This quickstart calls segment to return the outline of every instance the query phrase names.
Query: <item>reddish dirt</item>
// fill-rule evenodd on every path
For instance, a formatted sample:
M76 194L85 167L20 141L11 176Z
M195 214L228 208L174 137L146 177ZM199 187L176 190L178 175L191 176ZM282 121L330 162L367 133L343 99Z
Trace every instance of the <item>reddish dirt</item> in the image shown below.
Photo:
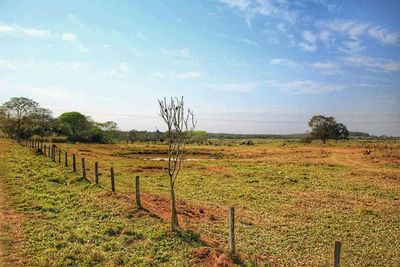
M14 209L13 204L10 198L9 188L7 184L4 170L4 166L0 165L0 266L27 266L27 259L23 252L23 247L25 240L22 227L21 228L22 219L22 215L20 214ZM5 153L0 149L0 163L3 159ZM6 147L6 145L2 145L1 147Z
M207 267L223 267L236 266L228 257L222 250L215 249L211 248L204 247L198 249L194 251L193 255L193 259L189 262L192 265L197 265Z
M198 232L198 223L211 224L216 221L225 220L227 212L224 208L217 208L205 205L200 206L186 201L178 200L177 204L178 220L179 224L182 229L191 230ZM213 267L236 266L223 250L223 248L226 242L223 241L210 234L202 233L199 237L206 247L202 247L195 250L193 254L193 259L190 261L191 265L195 265ZM141 203L144 209L166 221L170 221L170 213L169 198L164 195L141 193ZM110 192L102 193L101 197L121 199L130 203L135 203L135 196L131 194L113 194Z

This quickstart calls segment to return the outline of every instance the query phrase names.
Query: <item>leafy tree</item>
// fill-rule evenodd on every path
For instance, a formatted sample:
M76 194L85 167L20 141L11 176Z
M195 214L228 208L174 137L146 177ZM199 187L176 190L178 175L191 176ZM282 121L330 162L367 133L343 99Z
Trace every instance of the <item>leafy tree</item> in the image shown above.
M129 143L134 143L137 139L136 131L135 130L131 130L130 132L129 130L128 137Z
M53 124L53 120L52 113L49 109L42 108L38 108L37 107L33 115L33 119L34 125L33 132L34 134L38 134L42 139L43 141L44 136L47 136L51 134Z
M9 100L3 104L0 109L0 118L1 122L0 124L4 132L5 132L11 137L19 139L27 137L32 134L33 127L34 125L33 121L33 117L35 110L39 107L38 103L30 99L23 97L14 97Z
M208 138L208 133L205 131L193 131L191 134L189 142L200 144L207 142Z
M100 123L95 123L96 126L103 131L103 138L105 142L110 143L117 139L118 137L118 131L119 131L117 123L113 121L106 121L108 122Z
M347 130L346 126L341 123L337 123L334 117L326 117L321 115L317 115L312 117L308 124L311 129L310 135L314 139L318 139L322 140L325 145L327 139L333 139L338 140L341 139L347 139L349 135L349 131Z
M332 136L334 140L348 139L349 135L349 132L347 128L344 124L340 123L338 123L335 125L335 129L333 131L333 136Z
M91 124L87 117L82 114L78 112L67 112L62 114L58 117L57 124L58 131L68 137L69 141L88 141L91 128Z

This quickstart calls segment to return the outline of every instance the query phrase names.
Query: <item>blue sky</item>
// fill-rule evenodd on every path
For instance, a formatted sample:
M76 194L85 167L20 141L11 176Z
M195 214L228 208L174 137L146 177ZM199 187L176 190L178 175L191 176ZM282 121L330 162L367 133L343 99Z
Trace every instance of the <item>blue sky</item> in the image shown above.
M309 118L315 114L333 115L351 130L366 131L374 134L400 135L400 36L400 1L348 1L302 0L298 1L272 0L123 1L0 1L0 103L14 96L26 96L53 110L56 116L65 111L78 110L100 121L111 120L117 121L122 129L163 129L158 113L157 98L173 96L185 96L186 102L195 112L198 122L198 128L213 132L256 133L293 133L306 131Z

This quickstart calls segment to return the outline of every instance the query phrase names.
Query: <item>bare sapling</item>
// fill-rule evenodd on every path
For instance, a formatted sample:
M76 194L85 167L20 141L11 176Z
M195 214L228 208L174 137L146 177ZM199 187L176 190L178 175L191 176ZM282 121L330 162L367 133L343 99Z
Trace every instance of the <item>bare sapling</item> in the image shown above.
M167 131L168 155L168 165L167 169L169 178L170 194L171 222L171 230L176 231L179 227L176 208L175 190L175 183L181 169L185 152L185 148L191 133L195 129L196 124L193 111L185 108L183 96L181 99L172 97L168 102L166 98L158 101L160 108L160 115L167 127Z

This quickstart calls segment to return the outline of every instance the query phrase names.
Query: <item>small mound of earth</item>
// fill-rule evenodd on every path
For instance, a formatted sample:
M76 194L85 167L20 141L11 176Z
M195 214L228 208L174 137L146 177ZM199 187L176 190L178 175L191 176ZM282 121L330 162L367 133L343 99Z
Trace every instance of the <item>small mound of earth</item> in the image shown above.
M193 259L190 262L191 266L192 265L211 267L225 267L236 266L223 251L207 247L203 247L194 251L193 255Z

